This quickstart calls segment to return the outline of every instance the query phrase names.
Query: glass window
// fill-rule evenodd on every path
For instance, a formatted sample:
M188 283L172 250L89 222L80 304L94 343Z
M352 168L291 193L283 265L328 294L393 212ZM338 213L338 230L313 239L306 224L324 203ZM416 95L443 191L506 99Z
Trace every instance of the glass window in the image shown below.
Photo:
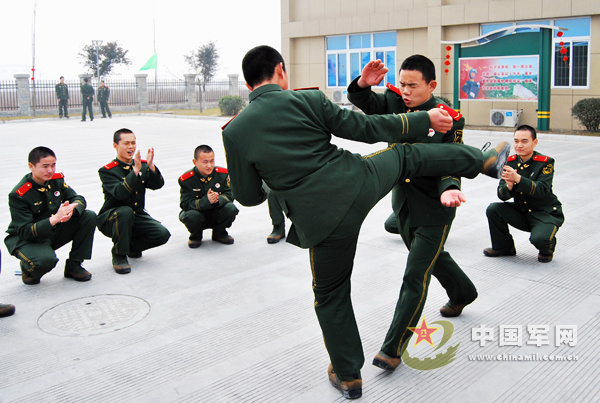
M374 39L374 46L375 48L382 47L387 47L396 46L396 32L389 32L385 33L378 33L373 35Z
M346 49L346 43L347 37L345 36L339 36L337 37L328 37L327 40L327 50L339 50Z
M396 31L391 32L360 34L353 35L326 37L327 77L327 87L345 87L353 80L361 74L363 68L372 60L381 59L390 70L381 85L383 86L389 81L395 84L396 76L396 65L395 61L396 49Z
M564 28L568 29L567 31L563 31L563 38L569 37L573 37L590 36L590 18L577 18L575 19L567 19L555 20L554 25ZM558 31L553 32L556 39Z
M543 21L533 21L519 22L515 24L518 25L530 25L534 24L537 25L551 25L551 24L549 20L545 20ZM517 33L524 32L538 32L541 30L538 28L533 29L529 28L517 28L516 31Z
M512 23L497 23L495 24L482 24L481 27L481 35L485 35L489 33L498 29L503 28L509 27L513 25Z

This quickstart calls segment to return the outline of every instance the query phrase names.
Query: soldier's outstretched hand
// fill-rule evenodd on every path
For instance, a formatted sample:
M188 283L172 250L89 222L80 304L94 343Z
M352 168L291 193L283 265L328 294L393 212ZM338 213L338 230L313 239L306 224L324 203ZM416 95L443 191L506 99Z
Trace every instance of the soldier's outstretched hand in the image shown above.
M142 168L142 165L140 152L138 149L134 156L134 171L136 175L138 175Z
M385 75L389 70L383 63L379 58L378 60L372 61L366 64L362 71L361 77L359 79L357 83L359 87L364 88L371 86L375 86L380 84L383 79Z
M466 202L466 198L463 192L457 189L450 189L443 192L440 198L442 204L447 207L459 207L462 203Z
M154 156L154 148L152 147L148 149L147 156L146 158L149 169L153 172L155 172L155 168L153 160Z
M452 129L453 123L453 119L449 116L448 112L439 108L434 108L427 111L430 118L430 127L436 131L441 133L445 133Z

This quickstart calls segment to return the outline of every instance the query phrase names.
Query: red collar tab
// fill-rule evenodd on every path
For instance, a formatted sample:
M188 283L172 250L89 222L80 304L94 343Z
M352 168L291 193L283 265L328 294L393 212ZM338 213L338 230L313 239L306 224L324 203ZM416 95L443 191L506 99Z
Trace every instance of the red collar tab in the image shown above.
M444 110L448 112L451 117L456 121L460 120L460 119L462 116L463 115L444 104L438 104L437 107Z
M388 82L386 85L387 88L394 92L401 97L402 97L400 90L396 87Z
M542 162L546 162L550 159L549 158L548 156L536 155L534 157L533 155L533 160L536 161Z
M118 161L115 160L105 165L104 166L105 169L109 170L113 168L119 164Z
M507 160L508 162L516 160L517 156L516 155L512 155L508 157Z
M294 91L311 90L319 90L319 87L305 87L303 88L298 88L292 90Z
M181 175L179 179L183 182L184 181L188 179L193 176L194 176L194 170L191 170L191 171L184 173L186 174Z
M59 179L63 179L64 178L64 174L62 173L55 173L51 178L51 180Z
M227 168L219 167L215 167L215 171L219 173L223 173L228 174L228 172Z
M22 197L24 194L32 188L32 184L29 182L27 182L24 184L18 189L16 191L17 194Z
M233 117L224 125L223 125L221 129L224 130L229 123L238 116L239 113L237 114Z

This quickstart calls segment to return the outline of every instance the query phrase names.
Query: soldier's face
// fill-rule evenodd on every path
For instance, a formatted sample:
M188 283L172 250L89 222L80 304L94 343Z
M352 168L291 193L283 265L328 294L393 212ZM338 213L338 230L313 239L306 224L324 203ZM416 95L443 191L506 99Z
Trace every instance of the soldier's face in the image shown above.
M526 130L520 130L515 132L514 137L514 145L515 153L524 161L528 160L532 155L535 147L538 143L537 137L534 141L530 132Z
M399 84L403 99L407 107L413 108L429 100L433 91L437 87L437 83L434 79L428 83L425 80L421 72L414 70L401 70L399 77Z
M51 179L55 172L56 166L56 161L55 157L49 156L41 159L38 163L34 165L31 163L28 164L31 171L33 179L38 183L42 184Z
M204 152L200 152L197 159L194 159L193 162L196 167L202 176L207 176L211 174L214 170L215 164L214 152L206 153Z
M122 161L129 164L134 157L136 149L136 136L132 133L122 133L120 139L118 143L113 143L113 147L117 150L117 158Z

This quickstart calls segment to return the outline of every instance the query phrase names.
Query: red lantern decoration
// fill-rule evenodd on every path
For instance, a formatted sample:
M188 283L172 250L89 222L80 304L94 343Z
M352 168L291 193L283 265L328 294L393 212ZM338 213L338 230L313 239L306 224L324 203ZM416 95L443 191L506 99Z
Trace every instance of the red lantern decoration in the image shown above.
M568 58L567 56L564 56L563 59L564 62L567 62Z
M31 77L32 82L34 79L34 77Z
M558 44L560 44L560 46L564 46L564 42L562 41Z
M448 53L446 56L446 59L450 59L450 55Z
M452 48L449 46L447 46L446 49L448 51L450 51Z
M35 70L35 68L32 68L31 71L34 72Z
M561 31L560 30L557 34L558 37L562 37L563 36L563 32Z
M449 60L447 60L443 63L448 66L451 64Z
M449 69L445 69L444 71L446 74L446 76L449 72Z
M445 57L446 59L447 60L443 63L447 66L450 66L451 63L450 60L451 57L449 52L453 48L449 45L445 48L447 52ZM446 80L449 72L449 69L445 69L444 72L445 70Z
M565 54L567 53L567 49L563 47L562 49L561 47L560 53L564 55Z

